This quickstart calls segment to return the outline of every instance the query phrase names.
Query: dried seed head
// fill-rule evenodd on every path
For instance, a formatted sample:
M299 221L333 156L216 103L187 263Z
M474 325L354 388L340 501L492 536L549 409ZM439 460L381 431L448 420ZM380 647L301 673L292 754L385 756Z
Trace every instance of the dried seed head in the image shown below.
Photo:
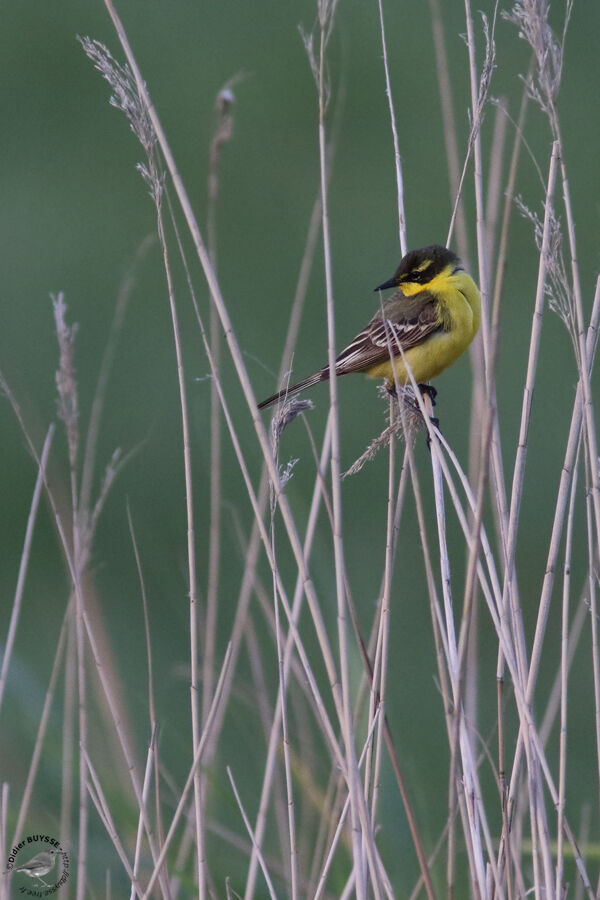
M64 422L67 436L70 464L73 469L76 463L79 440L78 421L79 415L77 386L75 377L74 356L74 343L78 326L75 324L69 327L66 322L66 313L67 309L62 292L52 298L55 322L60 354L59 359L59 367L56 373L58 417Z

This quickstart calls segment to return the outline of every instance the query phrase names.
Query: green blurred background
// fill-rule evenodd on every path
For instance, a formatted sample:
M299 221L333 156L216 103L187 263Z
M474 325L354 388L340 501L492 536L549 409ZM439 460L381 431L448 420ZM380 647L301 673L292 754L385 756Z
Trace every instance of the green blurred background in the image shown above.
M0 227L2 253L0 366L38 443L56 414L54 374L58 358L49 293L64 291L71 321L79 323L75 355L84 428L120 284L143 238L155 229L154 209L135 167L142 154L122 115L108 105L109 90L84 55L75 36L89 34L122 56L102 2L21 2L4 5L0 32L2 149ZM222 152L218 211L218 268L222 287L258 398L272 393L318 179L316 95L298 27L313 28L314 3L122 1L120 13L201 223L205 223L208 152L216 94L237 73L234 137ZM126 500L132 509L148 591L158 678L157 699L166 764L180 782L189 762L188 618L183 469L177 377L164 275L156 243L139 271L111 376L98 457L101 467L115 449L144 444L113 490L99 528L91 566L99 604L126 692L140 756L148 739L145 653L139 588L127 525ZM375 309L373 287L392 274L399 260L395 178L376 4L342 0L330 49L330 79L341 119L329 201L339 343L353 336ZM411 507L402 522L394 596L389 715L425 835L432 846L446 818L447 763L441 710L418 534ZM445 242L451 208L429 6L416 0L385 5L393 93L400 129L409 247ZM10 774L12 803L20 797L69 587L50 517L45 508L39 517L6 705L2 712L4 779ZM531 633L539 593L576 376L569 338L557 316L546 317L530 437L531 457L521 523L519 583ZM559 109L574 206L585 303L589 311L598 262L600 116L598 110L600 6L576 3L569 31ZM537 271L531 226L514 211L503 305L499 374L499 404L507 477L512 471ZM343 486L346 556L353 595L364 627L371 622L383 567L387 465L384 454ZM212 780L211 816L240 832L239 817L223 772L228 763L237 775L252 818L256 807L264 748L247 740L255 719L242 655L237 689ZM0 472L3 609L10 610L35 472L7 401L0 404L3 462ZM209 369L180 273L177 288L192 417L200 584L206 584L209 481ZM223 438L225 561L222 567L219 612L220 651L227 641L243 565L236 529L248 536L253 518L227 437ZM575 818L595 779L588 639L572 678L570 808ZM339 384L344 468L351 464L381 427L382 409L372 383L346 378ZM506 98L509 113L516 119L529 54L515 27L497 18L497 59L490 94ZM466 465L471 370L467 357L441 380L438 412L446 436ZM468 136L469 85L462 4L442 9L461 154ZM322 260L318 249L293 371L300 377L322 364L326 355ZM382 852L402 897L418 875L396 791L384 791ZM549 129L540 111L530 106L516 192L540 215L543 192L530 152L546 176L551 147ZM56 710L29 820L55 829L58 815L60 713ZM299 514L308 506L314 465L304 429L297 424L284 435L282 456L300 458L287 493ZM483 613L481 660L481 730L486 738L495 719L495 643ZM261 456L234 373L223 376L256 484ZM323 520L312 569L321 596L331 595L331 628L335 628L334 580L327 523ZM120 872L94 813L92 867L101 884L106 864ZM475 215L470 167L464 193L474 273ZM313 429L320 435L329 401L325 386L314 390ZM53 476L66 478L64 435L58 432L53 449ZM487 179L495 111L488 106L482 134ZM574 593L580 592L585 574L585 539L575 551ZM462 596L463 556L458 539L453 561L457 603ZM215 877L244 872L243 856L232 853ZM559 650L556 611L549 639L548 678ZM207 314L208 295L201 271L192 265L201 308ZM427 456L418 444L433 537ZM562 29L562 4L555 4L553 26ZM507 125L507 148L512 147L513 125Z

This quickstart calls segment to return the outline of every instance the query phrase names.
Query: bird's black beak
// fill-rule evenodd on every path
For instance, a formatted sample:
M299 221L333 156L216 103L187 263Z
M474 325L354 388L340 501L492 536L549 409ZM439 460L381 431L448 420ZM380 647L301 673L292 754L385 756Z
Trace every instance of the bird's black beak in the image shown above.
M375 292L391 288L396 286L396 281L395 276L385 282L381 284L374 289Z

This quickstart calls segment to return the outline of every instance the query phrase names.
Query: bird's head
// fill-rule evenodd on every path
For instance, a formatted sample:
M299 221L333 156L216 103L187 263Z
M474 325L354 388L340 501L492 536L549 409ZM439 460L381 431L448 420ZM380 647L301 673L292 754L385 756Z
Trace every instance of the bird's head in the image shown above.
M391 288L400 288L405 294L409 295L426 288L437 277L441 275L449 276L463 269L461 262L454 252L445 247L437 245L432 245L427 247L408 252L403 258L393 277L375 288L375 291Z

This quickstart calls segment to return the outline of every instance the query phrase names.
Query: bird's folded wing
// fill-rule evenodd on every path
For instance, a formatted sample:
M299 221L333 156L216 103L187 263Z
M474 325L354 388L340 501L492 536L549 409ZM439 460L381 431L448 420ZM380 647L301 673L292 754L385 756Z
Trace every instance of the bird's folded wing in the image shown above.
M336 362L336 374L345 374L356 371L363 371L399 355L401 347L404 352L426 340L428 336L442 328L434 297L426 291L419 295L419 304L410 302L414 298L390 299L383 308L383 318L380 314L374 318L338 356Z

